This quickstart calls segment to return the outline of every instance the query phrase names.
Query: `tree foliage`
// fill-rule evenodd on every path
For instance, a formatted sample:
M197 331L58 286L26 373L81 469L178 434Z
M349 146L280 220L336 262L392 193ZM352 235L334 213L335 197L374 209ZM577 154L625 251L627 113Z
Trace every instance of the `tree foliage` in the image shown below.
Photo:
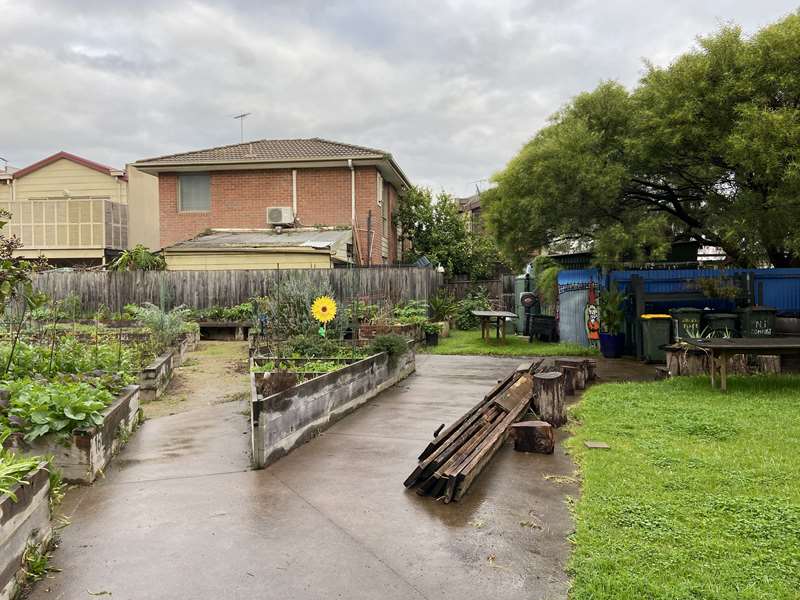
M394 222L401 229L403 239L411 242L412 246L404 255L403 261L412 262L425 255L434 265L441 264L448 274L466 275L475 280L486 279L494 274L500 257L498 249L493 239L487 236L470 232L456 200L448 194L441 192L434 198L430 189L421 187L412 187L406 192L393 216Z
M565 240L591 243L603 263L665 258L671 239L682 238L722 247L735 263L746 267L767 261L777 267L800 266L800 69L800 14L794 14L748 38L735 26L722 27L714 36L698 39L698 47L663 68L650 65L637 88L631 92L611 81L577 97L554 117L495 178L499 186L484 198L490 224L504 253L522 262L542 246Z
M158 270L164 270L166 267L166 262L163 257L157 254L150 252L148 248L141 244L137 244L134 248L123 251L109 266L109 270L116 271Z

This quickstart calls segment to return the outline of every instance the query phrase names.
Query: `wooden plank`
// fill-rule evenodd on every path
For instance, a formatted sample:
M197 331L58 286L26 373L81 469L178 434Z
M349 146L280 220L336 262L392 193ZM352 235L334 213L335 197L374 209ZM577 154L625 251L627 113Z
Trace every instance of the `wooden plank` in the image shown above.
M528 408L532 391L533 377L527 373L515 382L513 392L519 399L517 407L503 418L493 430L491 434L484 440L472 454L470 462L463 466L457 475L458 479L453 496L453 500L458 500L463 496L506 438L511 424L519 420Z
M515 371L510 373L507 377L499 381L482 400L475 405L466 413L434 438L417 458L421 461L429 457L434 451L449 439L458 428L484 406L494 397L518 378L521 375Z

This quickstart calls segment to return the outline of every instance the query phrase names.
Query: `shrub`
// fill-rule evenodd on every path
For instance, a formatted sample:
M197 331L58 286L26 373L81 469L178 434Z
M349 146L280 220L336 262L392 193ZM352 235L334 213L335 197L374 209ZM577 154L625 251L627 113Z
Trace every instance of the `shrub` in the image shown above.
M148 248L141 244L137 244L133 249L123 251L109 266L109 270L116 271L158 270L164 270L166 267L166 260L161 256L150 252Z
M480 319L471 314L471 310L489 310L491 307L486 289L479 286L468 292L465 298L458 303L458 308L455 319L456 325L459 329L466 330L475 328L479 325Z
M386 352L389 356L390 365L396 364L397 359L408 351L408 346L407 342L402 336L395 334L376 335L369 347L370 354L376 354Z
M437 322L446 321L455 316L458 310L458 302L453 295L439 290L436 296L432 297L429 301L431 312L431 320Z
M158 348L162 351L176 343L182 335L188 331L187 319L191 311L181 306L174 308L170 311L165 311L150 303L146 303L140 307L134 309L135 318L141 322L151 333Z
M341 347L335 341L312 334L308 335L296 336L290 339L287 344L287 352L290 356L309 357L334 357L341 353Z

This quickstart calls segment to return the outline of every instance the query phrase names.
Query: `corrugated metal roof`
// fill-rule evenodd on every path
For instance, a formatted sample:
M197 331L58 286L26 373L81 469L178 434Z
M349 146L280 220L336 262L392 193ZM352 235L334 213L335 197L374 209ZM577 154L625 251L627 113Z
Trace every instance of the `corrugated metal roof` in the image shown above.
M352 238L352 229L285 229L279 234L274 229L264 230L213 230L209 233L169 246L167 250L189 251L194 250L261 248L300 248L304 247L322 250L345 243L349 243Z

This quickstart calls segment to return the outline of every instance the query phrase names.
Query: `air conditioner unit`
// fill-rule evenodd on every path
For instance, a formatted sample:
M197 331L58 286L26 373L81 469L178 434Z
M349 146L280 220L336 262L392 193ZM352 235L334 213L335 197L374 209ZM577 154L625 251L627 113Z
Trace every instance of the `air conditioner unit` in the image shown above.
M294 215L291 207L270 207L266 209L267 211L267 223L270 225L292 225L294 222Z

